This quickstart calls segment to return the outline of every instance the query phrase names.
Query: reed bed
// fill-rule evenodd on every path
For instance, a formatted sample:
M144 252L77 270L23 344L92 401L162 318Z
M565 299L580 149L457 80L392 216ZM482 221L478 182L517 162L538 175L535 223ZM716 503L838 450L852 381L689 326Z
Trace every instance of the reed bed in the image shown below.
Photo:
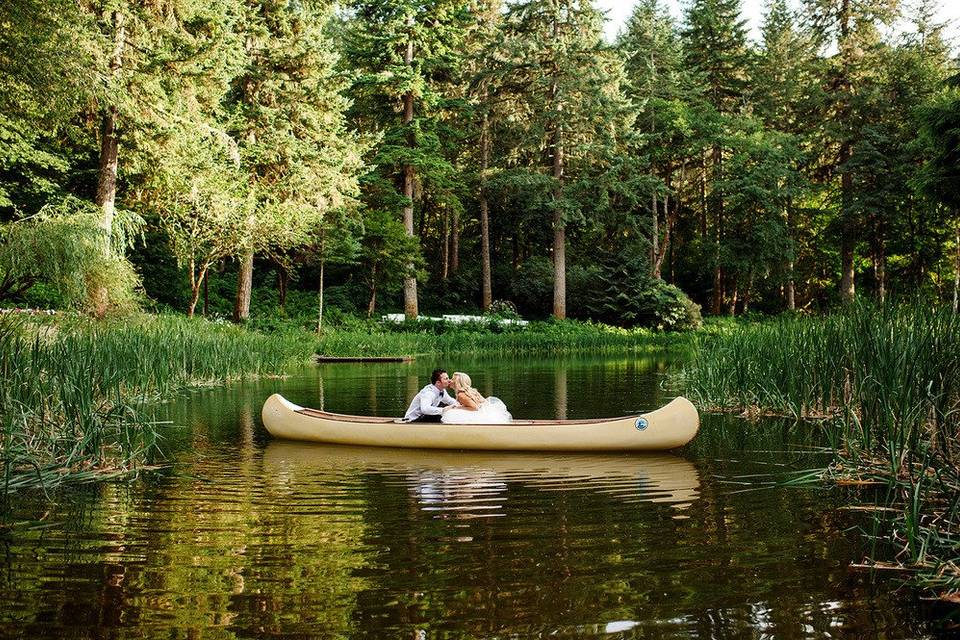
M879 482L888 486L891 510L879 510L876 518L884 518L899 549L896 566L914 571L917 581L947 595L960 591L960 452L960 320L952 311L917 304L877 307L863 304L834 315L817 318L789 317L739 328L726 335L696 338L694 362L680 374L678 382L688 396L707 409L755 415L769 414L816 420L826 428L837 461L814 477L839 482Z
M459 325L440 322L425 323L420 326L406 324L395 327L374 326L326 331L318 338L317 354L328 356L400 356L413 355L482 354L486 356L505 356L526 353L534 354L615 353L646 353L690 346L690 334L656 332L644 329L626 329L582 322L535 322L525 327L505 329L494 325Z
M65 483L80 483L135 473L154 462L158 441L158 428L151 420L147 404L181 388L243 377L282 372L293 360L305 361L314 344L300 336L265 336L234 327L172 317L144 317L121 323L99 323L83 320L38 323L7 316L0 318L0 463L3 473L3 496L20 488L39 487L46 489Z

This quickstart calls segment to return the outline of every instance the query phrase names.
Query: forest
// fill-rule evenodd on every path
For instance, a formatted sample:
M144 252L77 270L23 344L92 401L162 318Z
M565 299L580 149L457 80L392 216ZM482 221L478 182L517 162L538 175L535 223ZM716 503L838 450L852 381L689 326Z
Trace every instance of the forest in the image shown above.
M857 299L916 298L956 305L960 274L960 77L933 0L910 5L892 0L767 0L760 42L751 41L738 0L691 0L677 22L660 0L639 0L614 43L603 38L605 16L589 0L364 0L336 3L325 0L10 0L0 10L0 305L78 309L98 315L138 307L248 319L253 305L302 303L317 323L327 316L512 310L533 318L583 318L617 325L685 328L707 314L825 310Z

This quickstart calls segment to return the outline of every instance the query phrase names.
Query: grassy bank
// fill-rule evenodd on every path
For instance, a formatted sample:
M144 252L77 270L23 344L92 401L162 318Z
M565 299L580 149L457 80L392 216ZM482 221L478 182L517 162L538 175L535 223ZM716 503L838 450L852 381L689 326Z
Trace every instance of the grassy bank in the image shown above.
M232 326L170 316L145 316L113 322L95 322L82 318L32 319L0 316L0 441L3 494L27 486L51 487L68 482L77 483L133 473L151 462L157 450L157 432L144 406L180 388L229 380L245 376L282 372L292 361L306 360L314 344L296 333L267 336Z
M491 355L537 354L610 353L645 353L691 345L691 334L668 333L639 328L627 329L589 322L569 321L532 322L527 326L499 325L495 321L458 324L441 321L420 321L395 324L357 323L324 331L317 341L317 354L328 356L388 356L462 354Z
M894 512L880 511L888 531L900 553L888 560L915 574L919 582L945 593L960 589L960 452L960 321L949 309L935 310L925 306L891 306L876 308L864 305L824 318L789 317L739 328L724 336L697 337L694 363L683 371L679 381L686 394L703 408L741 412L749 415L772 414L818 420L827 430L837 455L835 464L819 473L819 479L886 484Z

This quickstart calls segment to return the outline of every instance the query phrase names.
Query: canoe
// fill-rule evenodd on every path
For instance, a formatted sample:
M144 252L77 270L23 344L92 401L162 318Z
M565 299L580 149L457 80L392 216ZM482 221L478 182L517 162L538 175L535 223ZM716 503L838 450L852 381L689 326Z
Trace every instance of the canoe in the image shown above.
M636 416L583 420L515 420L508 424L485 425L471 424L405 423L393 418L344 415L301 407L285 399L279 394L272 394L262 408L262 421L269 433L278 438L336 444L431 449L548 451L661 451L681 447L694 438L700 426L697 409L686 398L678 397L660 409Z

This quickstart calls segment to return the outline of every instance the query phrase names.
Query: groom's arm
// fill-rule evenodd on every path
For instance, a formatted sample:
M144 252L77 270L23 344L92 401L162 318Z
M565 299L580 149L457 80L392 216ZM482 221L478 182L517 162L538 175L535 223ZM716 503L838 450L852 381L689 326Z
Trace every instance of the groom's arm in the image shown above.
M441 406L432 406L432 399L428 396L424 396L420 398L420 410L423 415L441 415L442 411Z
M445 405L449 406L457 404L457 400L445 392L440 394L440 401L441 405Z

